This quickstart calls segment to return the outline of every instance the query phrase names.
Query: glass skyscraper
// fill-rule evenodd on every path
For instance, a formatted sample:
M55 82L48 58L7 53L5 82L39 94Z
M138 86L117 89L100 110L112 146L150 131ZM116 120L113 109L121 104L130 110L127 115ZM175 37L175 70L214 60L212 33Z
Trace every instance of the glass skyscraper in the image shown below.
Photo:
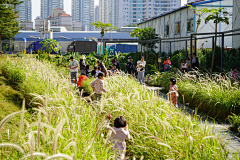
M41 18L43 19L47 19L49 15L50 17L51 15L51 13L52 9L59 8L63 9L64 11L64 5L63 0L41 0Z
M72 0L72 21L81 22L82 22L82 26L83 30L92 31L94 31L94 26L91 25L91 22L95 22L95 15L94 0Z
M32 21L32 0L21 0L24 1L24 2L16 6L15 10L20 12L18 14L20 17L20 21Z

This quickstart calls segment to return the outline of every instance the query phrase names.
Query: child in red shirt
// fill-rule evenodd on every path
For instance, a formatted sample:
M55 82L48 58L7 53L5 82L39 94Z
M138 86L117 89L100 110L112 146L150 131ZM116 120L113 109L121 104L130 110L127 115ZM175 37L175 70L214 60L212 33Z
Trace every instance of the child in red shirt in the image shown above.
M83 74L79 77L77 87L80 87L80 90L83 86L82 85L84 84L81 84L89 78L84 74L86 73L81 73Z

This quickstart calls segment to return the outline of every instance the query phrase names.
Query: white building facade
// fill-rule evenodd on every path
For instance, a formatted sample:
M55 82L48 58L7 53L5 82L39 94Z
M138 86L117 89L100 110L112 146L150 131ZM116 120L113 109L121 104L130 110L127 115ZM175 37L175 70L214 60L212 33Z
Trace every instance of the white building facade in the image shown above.
M20 21L24 22L22 21L26 21L31 22L32 20L32 0L21 0L24 2L16 6L15 11L19 11L18 15L20 16L19 19L20 17Z
M96 6L95 9L95 22L99 21L99 6Z
M150 27L155 28L155 33L159 35L159 38L169 38L186 37L190 37L192 33L196 33L197 23L197 17L193 10L187 6L184 6L180 8L168 13L164 14L143 22L139 23L139 28ZM195 7L199 8L203 8L207 7L216 8L223 7L224 5L224 9L230 13L228 16L229 20L229 25L222 23L218 23L218 32L224 32L222 31L232 30L233 26L232 27L233 22L232 13L232 6L233 0L224 0L222 1L218 1L210 3L206 3L202 4L195 3ZM215 32L215 27L214 29L215 24L211 21L206 24L204 18L208 16L207 14L203 14L201 21L201 24L199 25L197 33ZM186 49L186 41L181 41L179 42L171 42L171 51L172 53L177 50ZM199 40L197 42L197 48L212 48L212 38L207 39ZM170 53L170 43L162 43L161 52ZM232 47L232 37L228 36L230 37L225 37L225 41L224 46ZM217 38L217 45L221 47L221 38ZM190 41L187 41L187 47L190 47ZM214 35L197 36L199 37L214 36ZM158 52L159 48L155 50Z
M56 8L60 8L64 10L64 5L63 0L41 0L41 18L43 19L47 19L49 15L50 16L51 16L52 10Z
M233 29L237 29L240 28L240 11L239 13L240 9L240 1L238 0L234 0L233 5ZM239 48L240 46L240 35L236 35L238 36L233 36L233 48ZM240 33L240 31L236 32L234 33Z
M110 19L110 0L99 0L99 21L103 23L109 23Z
M72 20L78 22L82 22L82 29L86 31L94 31L94 29L95 27L91 25L92 24L90 23L95 21L95 15L94 0L72 0Z
M181 0L123 0L119 1L119 26L125 26L134 23L138 23L145 20L149 19L149 18L157 16L168 12L180 7L181 5Z

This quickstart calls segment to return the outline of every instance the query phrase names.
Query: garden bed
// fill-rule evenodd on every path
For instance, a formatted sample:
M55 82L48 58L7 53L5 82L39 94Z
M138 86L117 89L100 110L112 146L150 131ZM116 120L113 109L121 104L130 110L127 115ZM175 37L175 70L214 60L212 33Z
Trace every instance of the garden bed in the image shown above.
M239 83L233 83L227 76L223 77L220 75L214 75L210 77L206 74L195 73L191 74L186 74L182 75L181 73L156 73L158 74L147 77L146 83L150 85L159 85L165 88L167 92L170 86L169 81L170 78L173 77L177 78L177 84L179 91L178 90L179 96L179 101L184 104L188 102L190 106L194 106L197 110L205 113L211 117L220 120L225 121L231 113L240 114L240 92Z
M179 110L170 107L168 102L149 91L129 77L124 75L113 76L105 79L107 92L109 93L103 95L102 103L97 104L93 104L86 103L85 99L74 94L76 92L67 78L57 72L55 67L51 64L30 59L8 58L3 61L7 65L6 74L20 73L24 77L24 81L18 82L18 86L28 94L36 98L32 100L38 107L32 117L26 117L21 114L21 119L19 129L9 130L9 135L13 135L8 139L7 135L2 135L2 142L5 149L1 152L4 159L18 159L28 155L35 158L36 152L41 152L40 156L49 157L54 155L60 158L66 157L70 159L110 159L114 157L108 139L107 132L104 128L106 125L106 113L112 112L112 118L122 114L127 120L131 136L131 139L127 143L127 155L131 159L135 158L152 159L227 159L228 151L223 149L225 145L214 131L196 118L184 114ZM87 90L91 92L90 84L92 80L88 80L84 85ZM14 151L7 143L11 143L15 144Z

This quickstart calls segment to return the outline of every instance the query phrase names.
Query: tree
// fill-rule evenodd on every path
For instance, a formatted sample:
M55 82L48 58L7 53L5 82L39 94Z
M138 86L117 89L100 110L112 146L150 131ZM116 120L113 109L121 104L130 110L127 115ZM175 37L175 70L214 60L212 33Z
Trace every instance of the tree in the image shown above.
M216 8L210 9L207 8L197 9L191 6L190 7L196 11L197 11L198 18L197 23L196 34L198 29L198 28L201 22L201 16L206 13L206 14L210 14L205 18L204 19L206 24L210 21L212 20L214 22L215 26L215 37L214 48L212 56L211 70L211 74L212 73L214 65L214 61L216 49L217 34L217 27L218 23L222 22L227 24L228 26L229 22L229 18L225 17L225 15L230 14L226 11L223 11L224 7L220 8ZM220 13L223 13L223 15L221 18Z
M155 29L154 29L150 27L148 27L150 28L146 27L142 29L141 28L137 28L132 31L134 32L129 33L130 35L130 37L136 37L140 40L145 40L158 39L158 34L155 34ZM148 44L148 48L146 48L150 51L153 51L154 48L158 48L155 45L156 42L149 42ZM141 44L145 47L147 44L148 43L143 43Z
M225 16L221 17L220 14L222 12L224 16L225 15L230 14L227 11L221 11L225 8L219 8L215 9L207 9L202 12L209 13L211 14L209 15L205 18L205 23L206 25L209 21L213 20L213 21L215 24L215 37L214 48L212 57L211 72L212 73L214 65L214 61L216 48L217 34L216 35L217 31L217 24L221 22L226 23L228 26L229 24L229 18L227 17L223 17ZM223 45L222 47L224 47Z
M13 10L15 9L15 7L20 4L24 2L23 1L19 2L19 0L1 0L0 3L0 25L0 47L1 45L1 41L2 37L7 38L11 38L16 36L16 35L23 26L22 27L18 27L19 25L19 21L16 19L20 16L17 15L18 12Z
M46 39L42 41L41 40L40 44L43 44L41 48L39 49L44 50L42 49L46 48L46 52L49 54L52 53L53 50L54 52L58 53L59 49L63 47L59 46L58 42L56 40L52 39Z
M106 31L110 29L116 30L117 28L112 26L112 24L108 23L102 23L99 21L95 22L97 23L92 22L91 25L93 25L97 28L99 28L101 32L100 31L101 37L101 44L102 46L102 42L104 35L105 37L105 31ZM100 54L101 52L101 46L100 48Z
M201 24L201 17L202 17L204 13L207 13L205 12L209 9L205 8L198 9L190 5L188 5L190 8L194 10L194 14L195 12L198 18L197 21L196 33L198 33L198 29L200 24Z

